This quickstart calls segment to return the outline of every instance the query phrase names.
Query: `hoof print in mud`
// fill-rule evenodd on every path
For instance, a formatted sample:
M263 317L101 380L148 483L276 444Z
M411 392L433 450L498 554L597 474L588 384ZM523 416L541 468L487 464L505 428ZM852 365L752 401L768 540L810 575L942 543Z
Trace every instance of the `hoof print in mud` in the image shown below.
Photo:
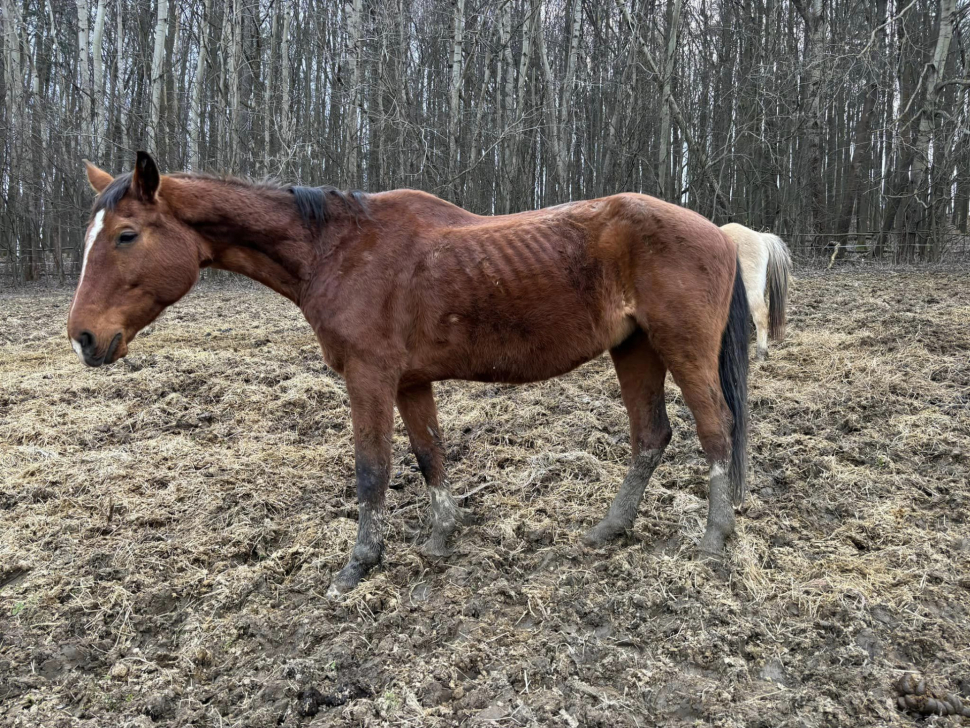
M314 716L318 713L323 702L323 695L315 688L312 687L302 690L298 693L296 711L302 717L310 717Z
M321 709L341 706L356 699L368 697L372 694L363 686L357 683L348 683L338 686L334 691L325 694L313 687L301 690L297 697L297 704L296 708L299 715L303 717L311 717L316 715Z
M175 706L174 695L170 692L166 692L153 695L148 700L144 708L144 714L155 721L168 716L174 712Z
M897 705L901 710L922 715L957 716L970 717L970 701L966 705L956 693L945 693L929 685L926 680L909 672L897 680L894 686L898 694Z

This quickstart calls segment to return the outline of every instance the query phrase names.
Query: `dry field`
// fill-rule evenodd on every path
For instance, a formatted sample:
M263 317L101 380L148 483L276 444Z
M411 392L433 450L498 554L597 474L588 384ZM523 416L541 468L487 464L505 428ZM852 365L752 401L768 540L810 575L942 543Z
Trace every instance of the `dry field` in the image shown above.
M795 283L788 339L752 370L752 487L724 568L717 572L691 559L706 514L706 470L689 414L673 384L667 386L674 439L645 496L634 533L602 552L583 548L579 536L602 516L626 469L628 426L608 357L557 380L523 388L451 382L437 386L451 482L474 516L444 562L426 561L415 548L427 531L425 490L398 424L389 507L392 515L385 564L339 603L323 597L331 575L343 565L356 530L351 429L345 386L323 363L308 327L296 309L272 293L239 284L202 286L133 343L128 361L99 371L80 367L65 338L69 291L0 293L0 726L481 726L905 726L916 720L897 708L893 680L915 670L943 690L970 696L970 289L966 272L851 270L826 274L804 271ZM963 724L951 717L924 719L937 726Z

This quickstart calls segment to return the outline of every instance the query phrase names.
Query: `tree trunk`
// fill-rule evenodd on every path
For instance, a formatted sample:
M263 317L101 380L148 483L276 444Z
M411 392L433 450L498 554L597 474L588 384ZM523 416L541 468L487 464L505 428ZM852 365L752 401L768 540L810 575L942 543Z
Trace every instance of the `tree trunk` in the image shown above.
M159 0L154 36L154 50L151 71L151 100L149 120L149 151L155 153L158 148L159 135L161 116L161 107L165 62L164 52L166 40L168 33L169 11L169 0ZM84 0L78 0L80 4Z
M459 173L460 95L462 75L464 20L464 0L451 0L453 11L453 29L451 47L450 70L448 132L448 156L449 194L452 201L460 204L461 199Z
M911 184L919 204L913 207L911 197L904 202L904 212L908 217L908 233L916 241L917 255L936 260L941 245L938 233L934 230L936 222L932 214L933 204L926 180L930 156L930 142L936 132L937 124L938 103L941 89L940 85L953 34L956 0L940 0L939 27L935 50L930 64L925 68L924 79L926 89L915 147L915 155L912 166ZM936 154L943 157L943 149L936 148Z
M360 20L362 0L345 0L344 6L346 29L346 38L345 53L347 72L344 84L349 84L347 106L344 118L345 159L343 181L350 186L359 185L358 150L359 110L360 80L359 76L360 34Z
M103 41L106 5L106 0L98 0L94 28L92 36L93 82L92 114L90 130L92 155L95 159L99 158L106 129L105 119L106 115L103 101L105 92L104 81L103 56Z
M551 199L557 202L564 201L560 198L566 186L566 153L562 146L560 122L556 104L557 97L554 78L548 57L545 40L543 11L544 7L540 2L538 11L539 15L538 31L536 35L536 48L543 74L544 82L547 135L548 143L552 151L554 179L553 193L545 198L547 202Z
M5 89L7 94L6 121L8 126L9 156L9 187L3 207L4 224L0 227L6 240L6 248L13 263L11 272L15 282L23 276L22 258L25 252L17 216L22 198L20 194L21 174L20 151L23 147L22 132L22 109L21 33L22 25L19 4L14 0L5 0L3 4L5 73Z
M90 67L88 58L89 50L89 9L87 0L77 0L76 4L78 16L78 61L81 107L81 120L84 125L86 135L90 134L93 124L93 104ZM84 146L85 153L91 157L95 157L94 139L90 136Z
M291 22L293 17L293 11L291 3L284 1L282 4L284 8L282 35L280 52L281 74L281 99L278 122L280 128L279 141L281 149L280 154L285 159L289 159L291 155L292 136L291 127L293 115L290 108L291 102L291 64L289 47Z
M520 123L524 121L526 110L526 85L530 65L532 37L533 33L534 10L531 4L527 6L527 16L522 26L522 37L521 52L517 77L515 100L515 109ZM524 181L524 163L530 150L525 147L526 139L521 139L512 158L510 183L514 189L520 187L528 188ZM508 211L512 211L511 198ZM530 199L533 194L530 189Z
M822 86L824 55L824 41L827 27L826 12L826 0L792 0L806 25L805 76L806 95L804 102L807 110L805 116L805 128L807 152L804 170L809 201L808 216L808 230L813 235L818 235L824 227L825 201L823 152Z
M570 174L571 161L575 144L575 131L574 110L579 49L582 27L582 0L572 0L570 25L569 23L570 39L560 105L561 133L560 155L565 174ZM567 187L564 191L564 200L573 199L571 188L572 179L565 180Z
M498 130L501 135L501 142L500 146L502 159L499 182L499 212L506 214L511 213L512 183L514 178L514 138L511 133L511 127L515 125L516 111L514 106L515 96L515 75L513 71L513 57L511 43L511 14L510 3L503 7L500 22L500 40L503 48L502 55L505 72L505 80L503 114L503 124Z
M192 170L199 170L201 166L202 128L202 114L203 90L208 60L209 25L210 21L212 0L205 0L199 20L199 52L193 82L192 100L190 111L190 123L189 138L191 146L190 163Z
M273 115L272 110L274 61L273 54L279 27L279 10L278 5L273 11L273 20L267 45L263 79L264 91L264 96L262 113L264 130L263 151L263 174L269 174L272 155L272 123Z
M661 93L661 124L658 160L658 175L659 197L672 201L674 188L668 189L668 180L671 162L670 158L671 114L670 101L672 97L672 79L674 71L679 30L682 0L671 0L669 17L667 45Z
M878 31L885 21L887 0L876 0L875 14L871 18L870 26L877 42L872 58L867 61L869 79L861 112L854 133L852 157L846 171L845 190L835 230L838 244L844 243L850 229L853 210L859 197L860 181L860 170L870 162L871 154L872 118L879 92L879 79L877 74L878 62L884 58L884 35Z

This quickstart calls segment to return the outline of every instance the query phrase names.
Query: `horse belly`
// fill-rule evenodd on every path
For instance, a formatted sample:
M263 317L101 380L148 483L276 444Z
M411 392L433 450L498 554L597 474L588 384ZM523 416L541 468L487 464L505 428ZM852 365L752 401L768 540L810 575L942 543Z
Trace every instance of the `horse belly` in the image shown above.
M524 310L517 315L511 315L509 311L492 311L478 317L449 314L445 334L438 342L443 345L438 350L440 370L439 378L456 378L477 381L519 383L541 381L562 375L591 360L629 337L637 327L636 321L622 306L613 308L608 313L592 310L567 295L538 309Z

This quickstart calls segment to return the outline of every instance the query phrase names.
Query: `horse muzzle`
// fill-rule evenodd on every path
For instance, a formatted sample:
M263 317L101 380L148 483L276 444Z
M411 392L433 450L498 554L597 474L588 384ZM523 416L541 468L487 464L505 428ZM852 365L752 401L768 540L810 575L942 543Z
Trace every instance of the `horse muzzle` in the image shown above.
M77 338L71 338L72 347L79 358L86 365L92 367L98 367L104 364L109 364L124 356L127 352L122 331L118 332L111 338L106 347L102 350L97 337L86 329L80 333Z

